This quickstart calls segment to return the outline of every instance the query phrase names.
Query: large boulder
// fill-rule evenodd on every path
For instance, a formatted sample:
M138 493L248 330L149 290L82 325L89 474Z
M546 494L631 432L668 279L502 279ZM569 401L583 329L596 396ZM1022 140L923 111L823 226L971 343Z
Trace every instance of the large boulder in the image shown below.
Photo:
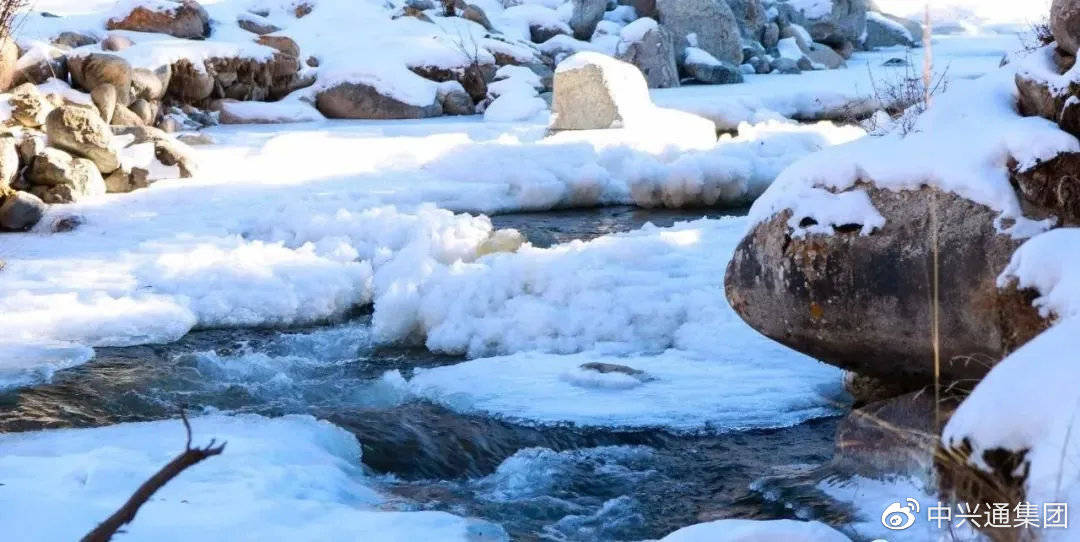
M1080 0L1054 0L1051 7L1050 20L1050 27L1059 48L1063 50L1070 55L1076 56L1080 47Z
M791 216L791 211L783 211L758 224L739 245L728 268L725 284L727 296L736 312L756 330L792 348L839 367L916 388L934 380L934 349L930 336L932 313L929 275L933 256L932 239L938 238L940 280L939 287L941 376L945 382L982 378L992 364L1045 329L1047 324L1032 306L1033 293L1010 288L999 289L996 279L1021 241L999 232L995 224L998 212L958 196L931 188L896 192L869 185L865 188L873 205L885 219L884 226L868 235L860 235L860 225L841 226L832 234L793 235L789 224L797 222L803 227L814 226L812 219ZM939 219L936 233L931 230L931 204L937 205Z
M41 93L37 86L32 83L25 83L13 90L12 95L9 101L12 107L12 115L14 119L24 126L35 128L45 124L48 116L54 108L53 104Z
M607 4L607 0L572 0L572 12L569 24L573 31L573 35L576 39L584 41L590 40L598 24L603 18Z
M123 58L117 55L101 53L93 53L85 56L73 56L69 58L69 67L72 79L74 83L89 92L105 84L113 86L116 92L117 102L124 106L131 103L131 88L133 73L131 65Z
M616 58L634 65L643 73L649 88L666 88L679 86L679 77L672 35L669 31L657 24L652 18L641 18L625 27L621 33L621 40L618 44Z
M788 0L777 4L785 18L806 28L810 33L813 40L839 49L855 44L861 43L866 28L867 8L867 0L833 0L809 3Z
M552 109L554 116L551 126L552 131L599 129L626 127L653 107L644 76L635 66L598 53L581 52L566 59L556 68Z
M660 23L671 31L680 44L680 49L686 45L699 47L718 59L738 66L743 62L740 31L735 16L725 0L657 0L657 7Z
M26 192L0 189L0 230L11 231L24 231L29 229L39 222L47 209L47 205L38 197Z
M695 47L689 47L685 49L682 65L682 71L688 76L701 83L710 84L735 84L744 82L743 76L738 67L732 64L720 61L703 50Z
M16 80L17 74L17 65L19 58L19 48L12 39L4 38L0 40L0 91L6 91L12 87Z
M1065 131L1080 137L1080 99L1080 83L1066 80L1064 85L1059 80L1052 83L1047 80L1046 74L1053 73L1053 62L1045 51L1041 51L1024 60L1025 64L1018 69L1015 79L1018 95L1018 108L1021 114L1028 116L1040 116L1056 123ZM1026 64L1033 63L1032 67Z
M96 110L90 107L68 105L55 109L48 115L45 130L51 145L92 161L101 173L106 174L113 172L121 165L116 152L112 146L112 133L108 125L102 119Z
M68 153L55 148L47 148L35 157L27 175L32 185L31 192L47 203L67 203L77 201L87 197L105 194L106 190L104 179L93 162L87 159L75 157Z
M436 94L430 104L411 104L385 94L375 87L367 84L345 82L318 92L316 99L316 107L324 115L329 118L354 119L411 119L433 117L442 115L442 108L438 101Z
M210 36L209 16L203 7L194 0L159 0L155 2L139 4L126 15L111 18L105 23L108 30L125 30L168 34L178 38L201 39Z
M863 45L868 49L896 46L915 47L921 44L923 37L923 31L920 24L906 19L876 12L868 12L866 23L866 37Z
M1043 161L1032 167L1023 169L1012 163L1011 178L1023 200L1040 208L1051 209L1061 225L1072 226L1080 226L1080 153L1063 153L1049 160Z
M33 46L22 55L16 64L15 85L20 85L27 82L38 84L44 83L51 78L55 78L66 81L68 77L68 71L66 54L60 49L48 44L41 43Z

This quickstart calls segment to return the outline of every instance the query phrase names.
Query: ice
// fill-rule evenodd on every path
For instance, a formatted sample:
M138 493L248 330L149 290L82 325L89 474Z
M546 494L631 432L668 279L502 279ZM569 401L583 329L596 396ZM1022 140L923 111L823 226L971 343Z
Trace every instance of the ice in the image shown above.
M390 512L386 499L375 490L360 468L361 448L353 434L305 415L270 419L252 415L214 416L191 419L195 445L205 444L212 438L227 442L225 452L183 472L143 506L133 524L125 527L125 540L262 540L288 538L319 540L363 538L402 541L419 540L473 540L476 534L496 535L494 541L506 537L497 526L440 512ZM78 540L123 503L137 487L184 448L184 429L178 420L154 422L121 424L103 428L56 430L0 435L0 516L8 538L24 540Z
M94 353L92 349L84 346L59 343L29 344L14 342L0 344L0 390L50 380L55 371L78 365L93 359Z
M791 520L762 521L730 519L693 525L679 530L663 538L660 542L771 542L779 540L794 542L850 542L849 538L824 524L817 522L806 522Z

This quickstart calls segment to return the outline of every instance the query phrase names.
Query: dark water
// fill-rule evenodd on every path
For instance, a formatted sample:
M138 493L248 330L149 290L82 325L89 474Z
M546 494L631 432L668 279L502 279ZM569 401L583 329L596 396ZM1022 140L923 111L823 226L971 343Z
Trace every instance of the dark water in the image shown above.
M63 427L87 427L176 417L182 407L193 413L216 410L274 415L306 412L355 432L363 446L365 463L380 486L411 508L434 509L487 519L503 526L514 540L636 540L657 538L688 524L729 517L771 519L810 514L819 519L842 521L842 514L804 484L794 484L778 497L754 488L762 478L798 480L832 459L836 419L817 420L791 428L700 437L679 436L658 430L626 432L565 427L545 428L522 426L486 417L464 415L409 397L382 377L390 370L409 376L414 369L461 362L460 358L435 355L420 348L378 348L371 339L368 317L360 315L335 325L292 330L213 330L196 332L171 345L99 349L92 363L57 373L51 383L0 393L0 432ZM660 225L701 217L702 212L643 211L629 208L494 217L497 227L517 227L539 246L637 228L648 220Z

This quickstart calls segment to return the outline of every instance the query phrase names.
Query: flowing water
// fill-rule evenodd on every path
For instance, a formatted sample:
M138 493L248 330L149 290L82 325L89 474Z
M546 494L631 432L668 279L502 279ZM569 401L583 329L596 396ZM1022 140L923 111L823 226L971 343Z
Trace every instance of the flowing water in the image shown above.
M442 510L486 519L502 525L514 540L636 540L657 538L688 524L728 517L767 519L803 516L842 522L844 513L805 483L790 484L780 495L760 488L782 486L775 480L799 480L831 461L837 419L815 420L795 427L698 437L671 434L661 430L629 432L579 428L523 426L483 416L465 415L409 397L383 375L394 370L408 377L414 369L456 363L462 358L435 355L421 348L381 347L372 342L369 315L357 314L338 324L304 329L208 330L194 332L175 344L120 348L99 348L92 363L57 373L51 383L0 393L0 432L65 427L89 427L175 417L182 407L193 413L212 411L249 412L271 416L293 413L311 414L352 431L363 444L363 462L380 488L405 508ZM580 211L495 216L495 226L519 228L535 245L543 246L638 228L648 220L660 226L700 217L704 212L644 211L619 207Z

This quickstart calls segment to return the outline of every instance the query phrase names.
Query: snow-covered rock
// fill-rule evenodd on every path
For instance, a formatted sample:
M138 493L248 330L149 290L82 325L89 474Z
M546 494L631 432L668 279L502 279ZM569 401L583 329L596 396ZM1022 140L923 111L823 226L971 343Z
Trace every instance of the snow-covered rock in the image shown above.
M644 76L649 88L666 88L679 86L679 77L672 34L650 18L641 18L621 29L616 57L639 68Z
M27 174L27 179L31 184L31 192L47 203L67 203L105 194L106 188L102 175L92 161L84 158L73 157L68 153L55 148L47 148L35 157Z
M121 165L113 144L112 133L108 125L102 120L97 111L89 107L73 105L56 108L48 115L45 130L48 136L49 144L74 154L91 160L102 174L109 174Z
M880 47L904 46L913 47L921 45L923 33L920 23L876 12L871 11L867 13L865 47L869 49Z
M206 11L196 0L125 0L114 6L114 15L107 22L107 29L112 30L124 30L172 35L179 38L196 39L207 38L210 34L210 21Z
M380 91L378 87L358 82L345 82L318 92L316 106L320 113L329 118L356 119L399 119L422 118L442 115L442 108L437 99L437 92L432 93L432 101L428 103L409 103Z
M734 84L743 82L743 77L738 68L732 64L720 61L702 49L695 47L687 47L684 52L684 56L682 60L682 67L685 72L699 82L709 84Z
M777 5L789 20L807 29L810 33L813 40L838 48L861 43L866 29L867 0L782 0Z
M607 4L607 0L572 0L572 13L568 22L573 31L573 35L576 39L586 41L592 38L594 32L598 24L602 19L606 10Z
M23 231L33 227L41 220L47 208L46 204L39 198L27 192L15 191L0 187L0 192L3 196L0 200L0 230L11 231Z
M741 34L734 15L725 0L657 0L658 19L674 34L677 45L681 47L687 45L701 48L719 60L739 66L742 62Z
M638 67L601 54L585 52L577 54L561 62L555 72L553 107L554 117L551 130L580 130L620 128L639 123L654 110L644 77Z

